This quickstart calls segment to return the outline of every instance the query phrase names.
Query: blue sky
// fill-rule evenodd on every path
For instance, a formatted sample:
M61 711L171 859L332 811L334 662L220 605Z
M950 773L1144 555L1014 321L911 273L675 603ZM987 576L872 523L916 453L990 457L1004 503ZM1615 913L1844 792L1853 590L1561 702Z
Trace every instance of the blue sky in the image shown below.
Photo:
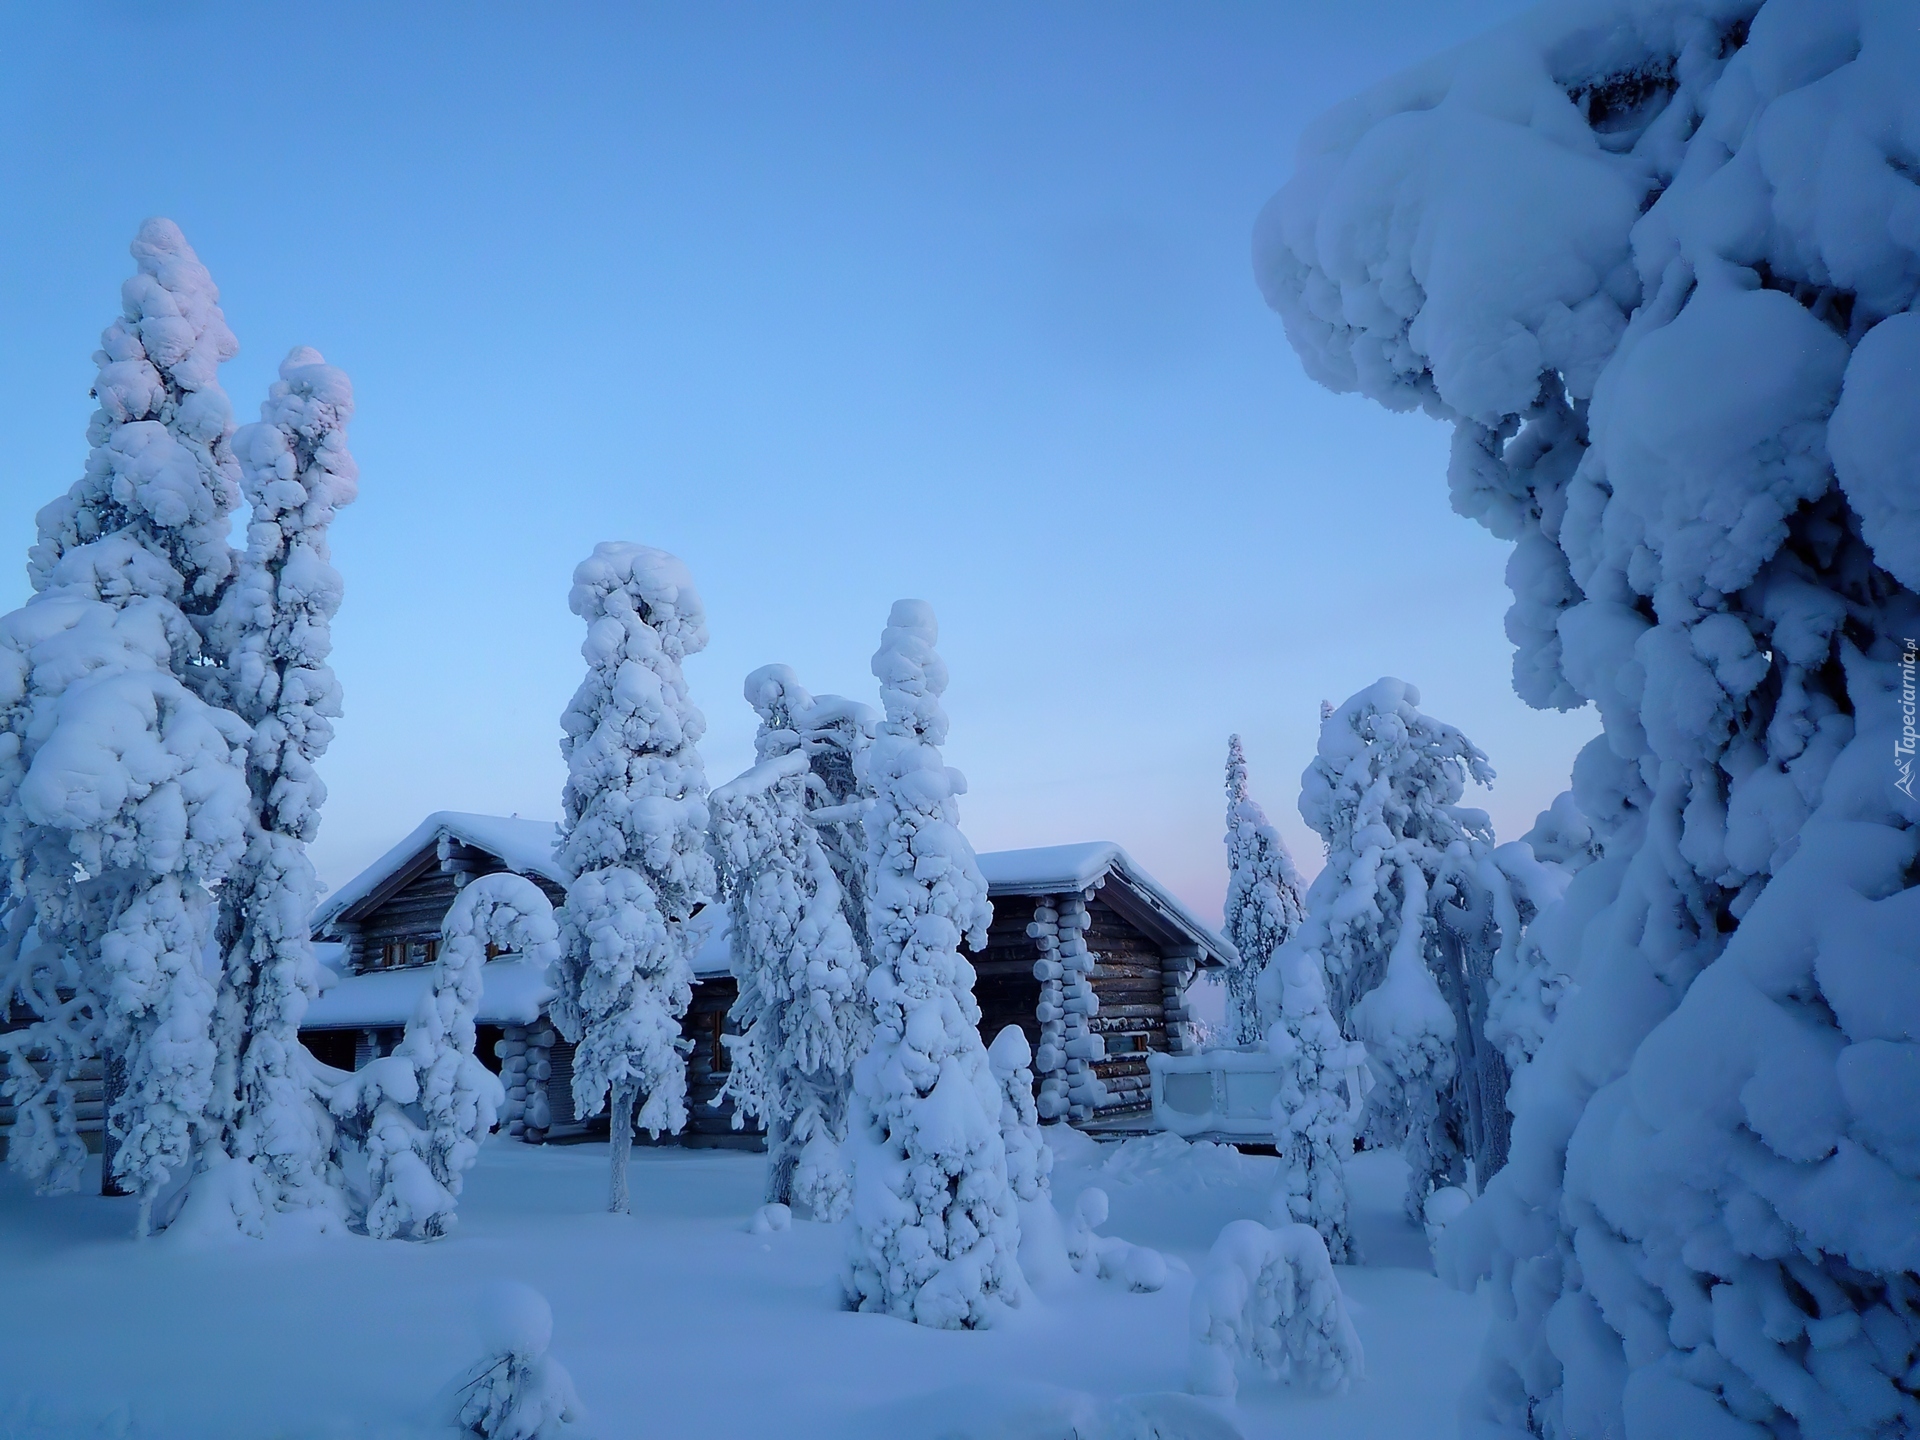
M1446 507L1444 429L1308 382L1249 276L1251 221L1286 175L1301 126L1342 96L1514 12L1517 4L1351 3L708 6L14 6L0 20L1 331L0 555L0 607L21 601L34 512L80 473L93 349L130 267L125 246L146 214L175 218L213 272L243 351L223 381L246 420L288 346L314 344L356 381L362 495L334 530L348 600L334 630L348 713L323 771L333 792L315 861L337 885L436 807L557 815L557 719L582 670L567 578L597 539L637 539L681 554L706 597L714 643L689 666L716 784L750 760L753 723L739 684L754 665L784 660L814 689L872 698L868 661L894 597L932 601L952 673L950 761L971 777L962 820L977 848L1114 838L1211 919L1224 889L1220 778L1226 733L1244 734L1258 792L1311 873L1320 853L1293 808L1321 702L1396 673L1488 751L1502 778L1483 803L1510 838L1557 792L1595 719L1530 712L1512 695L1502 623L1506 547Z

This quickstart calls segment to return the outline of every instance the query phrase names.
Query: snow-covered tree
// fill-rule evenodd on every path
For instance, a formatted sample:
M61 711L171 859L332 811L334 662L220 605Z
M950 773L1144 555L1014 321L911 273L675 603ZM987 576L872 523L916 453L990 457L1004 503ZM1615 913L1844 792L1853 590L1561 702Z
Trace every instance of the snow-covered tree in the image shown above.
M367 1232L376 1238L441 1236L450 1228L463 1181L506 1098L501 1082L474 1053L475 1025L489 947L518 954L537 968L550 964L558 952L558 928L545 894L523 876L504 871L468 881L446 916L430 992L423 996L393 1054L372 1061L334 1089L330 1103L339 1120L364 1140L368 1164Z
M980 1038L971 967L959 951L961 941L982 948L992 916L983 877L957 822L964 779L941 759L948 721L938 700L948 684L931 607L921 601L896 601L871 668L880 682L885 715L867 761L875 795L869 815L869 915L876 961L867 988L877 1013L874 1042L857 1064L847 1145L854 1173L853 1243L844 1284L851 1305L942 1328L973 1328L989 1323L996 1303L1016 1303L1024 1286L1017 1260L1020 1233L1000 1127L1001 1097Z
M747 1116L763 1116L769 1131L769 1202L802 1202L824 1221L843 1219L851 1200L850 1182L840 1158L853 1062L865 1048L872 1022L865 996L866 968L846 920L838 880L809 814L809 793L823 788L810 770L808 757L797 748L764 760L711 795L711 846L722 892L730 905L732 961L740 992L730 1012L741 1033L727 1039L733 1062L721 1093L735 1102L735 1124Z
M577 1114L592 1116L611 1101L612 1170L610 1209L628 1211L627 1163L635 1123L654 1133L679 1131L685 1123L686 1072L679 1022L692 996L689 961L703 931L691 922L714 895L713 865L706 849L707 785L697 746L706 722L689 697L681 662L707 644L704 611L684 564L665 552L637 544L603 541L575 571L569 605L588 625L582 649L588 673L563 716L561 749L568 766L559 861L572 879L562 917L563 951L552 1015L575 1046L573 1088Z
M247 547L209 628L210 647L223 659L225 700L251 729L247 771L254 816L246 852L220 890L227 940L215 1026L218 1063L214 1110L222 1125L219 1154L254 1167L254 1184L221 1186L223 1194L273 1208L341 1208L343 1198L328 1163L332 1128L307 1072L296 1034L316 980L308 922L319 889L305 846L316 835L326 788L313 768L333 738L331 720L341 714L339 685L327 661L343 584L329 557L328 531L335 514L357 494L357 469L345 443L354 400L348 378L310 348L295 348L282 363L258 423L241 428L232 441L250 514ZM242 1223L257 1229L258 1216L243 1213Z
M758 668L745 679L745 697L762 720L756 738L756 757L764 761L797 749L805 753L817 785L808 788L809 817L822 841L840 887L843 911L864 962L871 966L872 952L866 915L866 868L867 844L864 817L871 790L865 778L865 757L875 734L877 718L869 706L835 695L811 696L790 667L775 664Z
M1307 133L1297 175L1266 214L1256 246L1262 282L1315 376L1452 422L1455 506L1510 541L1516 688L1536 706L1596 705L1605 731L1575 763L1572 790L1601 848L1532 927L1568 989L1515 1091L1511 1162L1440 1239L1442 1266L1463 1283L1492 1276L1496 1317L1464 1419L1485 1435L1896 1435L1920 1428L1912 1367L1920 1347L1920 1146L1917 1142L1920 809L1911 795L1920 569L1920 317L1911 5L1605 1L1547 4L1356 99Z
M1365 1041L1375 1077L1366 1130L1375 1143L1404 1143L1410 1167L1408 1210L1417 1219L1432 1188L1466 1181L1465 1161L1474 1158L1483 1177L1503 1160L1504 1108L1490 1115L1484 1097L1503 1108L1507 1073L1496 1049L1479 1034L1491 965L1487 899L1479 884L1480 862L1492 847L1492 832L1484 813L1459 806L1467 779L1486 785L1494 777L1482 753L1453 728L1421 714L1416 690L1404 682L1383 678L1324 718L1317 756L1303 776L1300 812L1327 844L1328 862L1309 892L1302 963L1328 977L1331 1014L1353 1038Z
M1321 1236L1308 1225L1290 1224L1271 1229L1249 1220L1229 1222L1217 1239L1193 1288L1189 1317L1189 1390L1231 1399L1238 1390L1238 1362L1251 1359L1267 1374L1323 1392L1340 1391L1364 1374L1364 1355Z
M1226 771L1228 886L1224 909L1226 937L1234 947L1238 961L1227 972L1228 1029L1232 1045L1251 1045L1263 1042L1274 1015L1261 1015L1258 999L1259 981L1275 954L1299 926L1304 913L1303 888L1289 850L1260 807L1250 796L1245 757L1239 735L1229 737Z
M1349 1263L1358 1257L1349 1229L1349 1207L1345 1171L1367 1085L1365 1046L1343 1036L1329 1009L1321 956L1300 938L1282 947L1260 977L1258 1000L1262 1013L1276 1017L1269 1031L1268 1046L1279 1063L1279 1088L1272 1105L1281 1181L1271 1202L1275 1220L1281 1222L1313 1225L1335 1263Z
M1520 841L1497 846L1483 863L1482 875L1495 907L1499 941L1493 959L1484 1030L1487 1039L1500 1048L1510 1070L1517 1076L1540 1048L1573 978L1549 956L1549 932L1565 925L1567 917L1560 904L1579 863L1580 849L1554 845L1560 821L1579 818L1563 794L1550 811L1542 812L1534 829ZM1561 852L1570 855L1565 863L1550 857Z
M209 1031L215 991L202 963L217 912L211 893L243 853L249 821L245 726L219 705L221 669L203 649L203 633L232 569L227 519L238 499L228 403L216 380L217 365L236 351L209 275L170 221L145 223L132 246L138 271L122 288L122 313L102 336L86 470L66 496L43 509L28 569L35 596L0 625L0 698L7 736L0 743L0 842L12 897L31 907L42 951L72 983L25 987L40 1017L24 1040L62 1073L97 1045L106 1051L110 1076L108 1177L141 1194L139 1228L146 1230L162 1186L183 1167L209 1110L215 1057ZM42 1184L72 1172L59 1158L71 1151L58 1102L35 1111L54 1131L20 1153Z
M1010 1025L1003 1028L988 1048L989 1065L1001 1090L1000 1126L1005 1146L1009 1183L1017 1200L1027 1203L1049 1198L1053 1154L1042 1134L1034 1095L1031 1049L1020 1026Z

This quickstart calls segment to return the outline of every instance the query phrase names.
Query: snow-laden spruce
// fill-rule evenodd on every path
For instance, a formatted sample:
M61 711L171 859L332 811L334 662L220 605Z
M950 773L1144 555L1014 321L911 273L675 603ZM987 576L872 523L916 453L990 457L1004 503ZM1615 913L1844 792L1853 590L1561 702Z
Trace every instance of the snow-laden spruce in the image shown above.
M1410 1165L1407 1213L1417 1221L1433 1188L1491 1174L1506 1161L1508 1068L1500 1051L1484 1033L1507 880L1490 859L1493 836L1485 813L1459 805L1467 780L1488 785L1494 777L1484 755L1456 730L1419 712L1417 690L1401 681L1385 678L1325 714L1317 756L1302 777L1301 814L1326 842L1329 860L1310 891L1301 941L1328 980L1331 1013L1347 1034L1366 1043L1374 1080L1364 1130L1375 1143L1402 1143Z
M1258 1005L1260 979L1275 954L1299 926L1304 914L1303 886L1287 846L1250 793L1245 756L1239 735L1229 736L1226 768L1228 887L1224 908L1226 938L1232 943L1238 961L1227 970L1229 1044L1250 1045L1261 1043L1278 1012L1263 1015Z
M684 564L663 551L632 543L603 541L575 571L568 604L587 624L586 676L563 716L561 749L568 768L558 860L571 879L562 916L563 954L555 972L560 988L551 1012L562 1033L575 1044L573 1091L577 1115L595 1115L611 1101L612 1164L610 1209L628 1211L627 1162L634 1127L677 1133L685 1124L686 1071L679 1022L691 999L690 959L705 928L691 922L714 895L713 865L706 848L707 784L697 747L706 723L689 696L681 662L707 644L704 610Z
M365 1145L368 1168L367 1232L376 1238L441 1236L450 1228L465 1175L495 1122L506 1095L500 1081L475 1054L475 1024L489 949L518 955L537 970L548 966L558 953L558 929L546 895L522 875L504 872L472 879L461 890L445 919L430 992L423 996L393 1054L370 1062L334 1088L330 1102L335 1116Z
M866 913L867 842L864 817L873 790L866 777L866 755L875 735L878 718L870 706L835 695L811 696L789 666L774 664L751 671L744 684L745 697L761 720L755 740L756 758L763 761L798 750L804 752L816 784L808 787L809 817L824 846L840 888L843 911L864 963L871 966L872 952Z
M254 812L246 853L221 887L226 945L214 1031L218 1057L213 1112L221 1127L213 1152L253 1167L250 1183L219 1186L249 1231L260 1227L258 1208L338 1210L343 1206L336 1166L329 1161L333 1132L297 1040L298 1025L317 983L308 922L319 889L305 846L315 837L326 790L314 767L332 740L332 721L341 714L340 686L327 662L343 585L330 560L328 532L337 511L357 495L357 470L345 439L354 404L350 380L315 351L301 346L288 353L256 423L239 429L232 442L249 511L246 548L209 628L209 644L222 657L225 700L250 728L247 771Z
M867 759L875 795L868 815L870 920L875 963L867 988L877 1016L871 1049L857 1062L847 1144L854 1175L853 1237L844 1285L851 1304L940 1328L973 1328L989 1323L997 1304L1016 1303L1025 1286L1017 1262L1019 1227L1000 1124L1001 1096L979 1034L972 968L958 948L964 940L977 950L984 946L992 911L974 853L959 829L957 801L965 782L940 756L949 722L938 700L948 684L931 606L917 600L896 601L872 664L886 713Z
M1323 1392L1340 1391L1364 1374L1364 1355L1320 1235L1308 1225L1290 1224L1271 1229L1249 1220L1238 1220L1224 1227L1195 1282L1189 1307L1189 1390L1230 1399L1238 1392L1238 1362L1252 1360L1267 1375Z
M8 1092L29 1110L36 1140L15 1155L41 1185L71 1180L71 1106L60 1102L72 1065L102 1049L108 1063L108 1178L141 1195L138 1228L146 1230L162 1187L185 1167L209 1107L214 1083L213 984L203 963L218 909L210 893L242 855L250 824L245 725L219 705L221 666L204 663L203 630L232 571L228 518L237 501L229 403L215 380L218 364L236 351L210 277L171 221L145 223L132 246L137 272L122 288L122 313L102 335L85 473L65 497L43 508L28 570L36 594L0 625L0 708L0 839L10 904L30 907L43 961L72 980L73 1001L37 1008L38 1021L7 1048L32 1050L53 1068L55 1083L32 1091L15 1065ZM48 992L30 973L20 995L32 1006Z
M730 1013L741 1035L726 1038L732 1063L721 1092L735 1103L735 1124L756 1115L766 1122L769 1149L768 1202L807 1206L818 1219L838 1221L851 1203L851 1184L841 1159L852 1065L868 1041L872 1017L864 994L867 971L844 913L838 880L809 814L812 792L822 788L811 772L807 755L796 749L764 760L710 796L710 843L722 892L730 906L732 965L740 990Z
M1270 1206L1277 1222L1309 1224L1319 1233L1334 1263L1351 1263L1359 1257L1349 1229L1349 1201L1345 1172L1365 1094L1370 1086L1365 1045L1346 1039L1329 1009L1321 954L1300 937L1281 948L1261 974L1257 999L1261 1012L1275 1017L1266 1042L1277 1062L1278 1088L1271 1106L1281 1176Z
M1454 504L1510 541L1516 687L1534 705L1596 704L1605 732L1576 762L1572 790L1602 850L1535 924L1549 972L1571 982L1515 1091L1512 1160L1441 1239L1442 1260L1460 1282L1493 1276L1496 1320L1466 1416L1483 1434L1897 1435L1920 1427L1912 1370L1919 1348L1920 1036L1920 915L1912 770L1920 537L1916 532L1920 258L1920 115L1912 104L1920 7L1715 0L1547 4L1346 104L1307 132L1294 178L1265 215L1256 246L1262 282L1309 369L1326 383L1452 422Z

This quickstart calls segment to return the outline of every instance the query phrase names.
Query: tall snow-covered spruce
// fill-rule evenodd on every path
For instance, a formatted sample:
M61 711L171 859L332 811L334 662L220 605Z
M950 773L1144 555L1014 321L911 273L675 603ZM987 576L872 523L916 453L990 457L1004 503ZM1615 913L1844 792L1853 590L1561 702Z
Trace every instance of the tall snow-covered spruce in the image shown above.
M150 220L133 241L137 272L122 288L122 313L103 333L85 473L64 497L43 509L28 568L35 595L0 625L0 701L6 720L0 747L0 836L11 904L30 907L39 945L12 974L41 1018L7 1048L37 1053L53 1068L52 1082L34 1087L14 1062L8 1093L27 1110L34 1141L14 1154L42 1185L73 1180L72 1067L103 1050L109 1068L108 1177L141 1196L138 1229L147 1229L163 1185L180 1174L207 1125L216 1058L210 1030L216 990L202 963L217 917L212 892L243 854L251 822L246 773L247 727L220 703L222 671L202 641L234 563L226 532L238 496L229 405L215 374L236 349L208 273L171 221ZM47 1003L71 984L72 1000Z
M1470 1159L1483 1179L1505 1161L1507 1069L1499 1051L1483 1035L1493 944L1483 864L1493 845L1486 814L1459 805L1468 778L1485 785L1494 778L1485 756L1458 731L1421 713L1415 687L1388 677L1354 696L1323 719L1317 756L1302 777L1301 815L1327 844L1327 863L1309 891L1303 960L1327 978L1331 1016L1366 1045L1376 1081L1365 1125L1375 1143L1403 1143L1410 1167L1407 1208L1417 1220L1432 1189L1465 1183Z
M248 1229L259 1228L255 1208L342 1210L339 1182L329 1167L331 1123L308 1075L296 1033L315 981L308 920L319 888L305 847L316 835L326 790L314 767L333 737L331 721L341 714L340 687L329 665L330 625L342 599L342 579L330 563L328 532L336 512L357 495L357 468L345 444L353 403L350 381L317 352L302 346L286 356L257 422L238 431L232 445L249 509L248 544L210 626L209 641L223 659L226 701L250 728L247 774L254 813L246 851L220 890L226 955L214 1025L218 1062L213 1110L223 1132L202 1163L233 1159L252 1167L246 1181L212 1185Z
M1228 856L1228 889L1224 909L1226 937L1235 948L1237 963L1228 970L1228 1023L1231 1042L1237 1045L1261 1044L1275 1015L1262 1017L1258 999L1260 978L1275 954L1300 925L1304 910L1301 882L1287 845L1250 794L1245 756L1239 735L1229 737L1226 771L1227 811L1225 842Z
M783 667L766 667L747 677L746 695L763 713L757 765L712 794L710 842L722 891L730 905L733 966L740 992L730 1014L741 1029L724 1089L739 1117L763 1116L769 1133L769 1202L805 1204L819 1219L839 1221L849 1209L852 1189L841 1158L853 1061L865 1050L872 1014L865 997L867 969L848 919L839 879L811 814L817 803L835 799L813 771L800 734L811 701Z
M907 599L895 603L872 668L880 682L885 716L867 760L875 795L869 815L869 913L875 962L867 990L877 1012L874 1042L856 1066L848 1145L854 1176L853 1238L844 1284L851 1305L942 1328L974 1328L990 1323L997 1305L1017 1303L1026 1285L1018 1267L1019 1227L1001 1131L1002 1097L980 1037L971 969L959 944L983 947L992 912L974 853L959 830L957 801L965 780L942 761L948 721L939 701L948 681L930 605Z
M1295 177L1263 217L1255 247L1261 281L1309 370L1324 383L1452 422L1454 505L1510 541L1516 689L1535 706L1597 705L1605 731L1574 763L1573 792L1601 851L1536 923L1547 974L1570 980L1513 1093L1513 1158L1441 1241L1442 1265L1461 1283L1492 1276L1496 1317L1464 1418L1485 1435L1893 1436L1920 1428L1913 1369L1920 1352L1920 1048L1920 806L1912 799L1914 636L1920 633L1920 316L1920 195L1913 182L1920 118L1912 103L1920 7L1739 0L1549 3L1340 107L1305 135Z
M697 747L706 725L690 698L681 665L707 643L704 610L683 562L659 549L623 542L603 542L576 568L569 605L588 625L582 649L588 673L563 716L561 749L568 766L559 862L571 877L562 918L563 958L556 968L561 987L551 1013L575 1047L573 1089L577 1114L594 1115L611 1101L612 1167L609 1207L618 1214L629 1210L627 1163L634 1126L677 1133L685 1123L686 1071L679 1024L692 996L689 961L705 928L694 919L714 895L713 865L706 848L707 784Z

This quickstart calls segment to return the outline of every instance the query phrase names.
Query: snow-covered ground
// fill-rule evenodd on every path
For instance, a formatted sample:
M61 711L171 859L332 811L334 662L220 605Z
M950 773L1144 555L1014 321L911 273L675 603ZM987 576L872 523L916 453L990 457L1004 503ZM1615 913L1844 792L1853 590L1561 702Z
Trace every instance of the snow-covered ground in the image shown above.
M38 1199L9 1174L0 1183L0 1434L9 1437L436 1437L435 1399L480 1353L475 1300L495 1280L523 1280L547 1295L554 1311L553 1355L572 1372L595 1436L929 1440L1213 1440L1217 1437L1445 1437L1455 1433L1454 1404L1485 1333L1486 1300L1449 1291L1432 1275L1424 1240L1400 1215L1403 1161L1376 1151L1354 1159L1355 1227L1368 1263L1339 1271L1366 1354L1367 1377L1342 1396L1318 1397L1246 1377L1236 1403L1196 1399L1183 1393L1190 1273L1227 1221L1263 1216L1277 1161L1165 1136L1100 1147L1075 1135L1054 1169L1055 1200L1065 1209L1086 1185L1100 1184L1112 1199L1105 1232L1165 1251L1171 1274L1162 1292L1134 1295L1117 1283L1069 1274L1005 1326L980 1333L938 1331L838 1308L836 1282L845 1230L797 1222L785 1232L750 1234L766 1160L757 1154L665 1148L635 1151L632 1216L604 1214L607 1148L488 1143L470 1176L452 1237L424 1244L278 1234L263 1241L130 1240L131 1203L86 1195Z

